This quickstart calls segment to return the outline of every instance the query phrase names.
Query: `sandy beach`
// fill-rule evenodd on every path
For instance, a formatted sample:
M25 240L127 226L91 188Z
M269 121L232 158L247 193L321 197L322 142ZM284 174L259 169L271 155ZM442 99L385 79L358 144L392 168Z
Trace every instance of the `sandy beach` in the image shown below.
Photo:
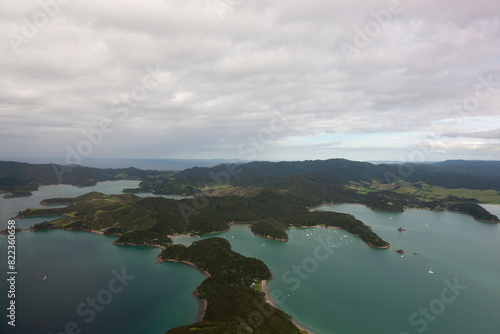
M265 294L265 298L267 303L268 303L274 307L283 311L280 307L275 304L270 297L270 296L267 289L267 280L262 280L262 290ZM310 330L298 323L294 320L292 318L292 321L296 327L310 334L315 334L314 332Z
M324 203L311 208L307 208L310 210L308 211L314 211L318 209L320 207L330 205L337 205L348 204L357 205L366 206L366 205L359 203L351 203L347 202L339 203L329 202L331 203Z
M199 310L196 322L204 321L203 320L206 313L207 307L208 304L206 299L201 298L197 292L198 291L194 291L193 294L200 302L202 305L201 309Z
M164 260L159 257L158 255L158 259L157 263L169 262L178 263L182 263L190 266L200 271L208 277L212 277L211 276L208 272L203 270L199 268L193 263L186 261L179 261L170 259ZM201 311L198 317L197 322L202 321L205 315L207 307L207 303L206 299L202 299L197 293L198 292L194 290L193 295L198 298L202 305Z
M190 266L200 271L206 275L207 277L211 277L211 276L208 272L203 270L198 267L193 263L186 261L181 261L170 259L162 260L158 255L158 259L157 263L169 262L178 263L182 263Z
M119 243L115 241L113 244L119 246L123 246L140 247L153 247L163 249L167 248L166 247L161 245L156 244L150 245L143 244L129 243Z
M182 233L178 234L173 234L168 236L173 240L175 237L186 236L190 236L199 238L202 236L197 235L192 235L188 233ZM207 233L203 235L203 236L213 234L221 233L226 232L230 230L231 225L234 225L234 223L229 223L230 227L228 229L220 231L216 231Z
M316 225L312 226L302 226L298 227L292 226L294 227L289 227L289 229L301 229L316 228L320 228L337 229L342 229L342 228L334 226L327 226L319 225Z

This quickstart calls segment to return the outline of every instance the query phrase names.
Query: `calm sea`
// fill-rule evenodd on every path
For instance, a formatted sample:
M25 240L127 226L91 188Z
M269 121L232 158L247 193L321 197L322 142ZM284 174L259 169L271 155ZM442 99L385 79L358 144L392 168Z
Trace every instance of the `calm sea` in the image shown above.
M372 227L374 231L393 245L389 250L371 249L357 237L341 230L317 228L288 230L290 241L283 243L254 236L245 224L233 226L228 232L212 235L227 238L238 253L262 259L270 268L275 278L269 285L269 290L274 292L273 300L296 320L318 333L331 334L362 334L464 333L499 334L500 318L496 315L500 309L500 225L478 222L465 215L417 210L409 210L400 214L374 212L361 205L332 205L318 209L349 213ZM53 231L33 233L23 231L17 235L16 327L15 331L2 320L0 333L65 333L65 326L81 329L81 333L163 333L168 329L195 321L200 306L191 293L205 277L197 270L180 264L155 264L159 249L140 247L119 247L111 244L115 238L82 232ZM75 196L94 190L117 194L124 188L133 188L135 180L99 184L94 188L77 188L69 186L43 187L31 197L0 201L2 225L18 211L30 207L38 207L38 202L45 198ZM6 274L6 236L0 236L0 251L4 253L0 268ZM7 285L1 284L0 299L5 311L7 303ZM27 227L38 221L21 219L17 221L20 227ZM177 237L176 242L189 243L197 239L188 237ZM500 206L488 205L487 210L500 215ZM403 257L393 250L404 249ZM402 227L407 230L399 233L397 227Z
M500 334L500 239L500 225L479 222L465 215L417 210L409 210L400 214L374 212L362 205L330 205L318 209L352 214L372 227L379 235L392 244L389 250L372 249L357 237L341 230L318 228L288 230L289 241L285 243L256 237L249 231L247 226L235 225L227 232L218 235L230 241L235 251L261 259L269 266L275 278L268 286L275 293L273 300L281 305L282 309L293 316L295 320L318 333L327 334L411 334L416 333L453 334ZM177 237L175 242L190 243L194 239L189 237ZM500 214L500 206L490 205L486 207L496 214ZM403 256L393 250L404 249ZM398 227L406 228L404 232L397 232Z
M34 232L22 231L16 235L16 282L15 286L16 326L12 327L7 324L8 289L7 280L7 236L0 235L1 269L3 282L0 286L0 297L2 313L0 333L32 334L39 333L77 333L102 334L163 333L169 329L196 321L200 305L192 293L206 277L197 270L186 265L167 263L159 264L155 263L160 250L156 248L113 246L115 238L90 233L60 231ZM0 199L0 208L3 230L9 218L15 216L15 212L30 207L42 207L38 204L42 199L57 197L73 197L95 190L110 194L120 193L123 188L137 187L138 181L102 182L95 187L79 188L63 185L42 187L30 197L10 199ZM54 217L17 219L17 227L25 228L44 220L50 220Z

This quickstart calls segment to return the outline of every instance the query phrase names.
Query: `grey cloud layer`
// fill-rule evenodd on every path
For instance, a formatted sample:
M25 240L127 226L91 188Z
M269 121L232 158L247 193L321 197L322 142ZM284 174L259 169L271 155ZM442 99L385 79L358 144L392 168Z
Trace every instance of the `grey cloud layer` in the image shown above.
M430 134L475 132L476 123L469 123L468 118L488 119L497 115L500 104L500 94L493 94L472 112L452 113L451 108L473 94L479 77L491 75L500 83L500 32L499 5L495 0L465 1L401 1L401 12L391 16L390 23L348 62L340 48L341 43L353 44L357 29L364 31L367 23L375 20L372 13L387 9L389 1L366 1L362 5L348 1L234 1L232 9L222 13L216 7L218 1L92 1L70 1L60 7L56 15L15 53L12 46L12 34L22 35L23 17L32 22L33 15L41 10L38 1L4 1L0 6L0 29L5 37L0 45L0 128L17 146L3 144L0 151L7 155L20 150L30 154L42 151L54 155L64 155L66 145L75 145L81 138L81 130L94 128L102 118L112 119L116 128L93 153L97 156L123 156L124 147L132 147L128 154L145 154L155 157L181 157L184 151L193 156L238 157L238 146L267 127L274 111L287 108L287 128L275 134L266 145L285 148L288 137L309 137L327 134L366 133L422 132L422 138ZM147 73L146 67L156 67L169 76L160 87L151 92L122 120L112 106L129 95ZM297 145L297 160L303 147Z
M494 129L496 130L484 131L465 132L457 133L447 133L441 134L442 137L459 138L469 138L490 139L500 139L500 129Z

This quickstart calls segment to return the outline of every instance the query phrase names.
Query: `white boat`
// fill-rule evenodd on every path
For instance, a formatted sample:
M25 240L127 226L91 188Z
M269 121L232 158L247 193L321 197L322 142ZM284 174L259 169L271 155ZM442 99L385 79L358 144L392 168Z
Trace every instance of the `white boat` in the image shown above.
M47 278L47 276L44 276L43 280L45 281Z
M432 268L431 266L428 272L430 274L434 274L433 270L432 272Z

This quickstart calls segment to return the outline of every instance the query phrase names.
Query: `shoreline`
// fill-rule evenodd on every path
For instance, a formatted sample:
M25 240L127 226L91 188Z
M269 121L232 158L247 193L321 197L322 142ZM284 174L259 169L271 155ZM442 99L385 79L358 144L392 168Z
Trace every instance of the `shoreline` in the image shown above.
M116 246L121 246L138 247L148 247L159 248L163 250L167 247L160 245L156 244L148 245L144 244L128 243L117 243L116 241L112 243Z
M395 214L400 214L405 212L409 210L421 210L435 212L445 212L461 214L467 215L471 217L476 221L489 223L500 224L500 219L497 221L480 219L473 216L472 214L464 212L444 209L432 209L424 207L420 207L408 206L403 208L405 209L401 212L396 212L384 210L380 210L374 209L370 207L365 204L359 203L325 203L308 209L311 212L317 211L319 207L324 206L330 206L347 204L350 205L359 205L364 206L374 212L379 212ZM478 204L479 206L486 205L500 205L500 204L490 203L483 203L479 202L475 204ZM488 210L484 209L489 213L492 214ZM333 211L336 212L338 211Z
M288 237L287 239L283 239L275 238L270 236L266 236L256 233L251 230L251 225L248 225L248 230L249 228L250 232L256 236L261 237L267 239L283 242L287 242L288 241Z
M208 304L207 300L200 297L200 296L196 290L191 294L198 300L201 305L201 307L198 312L196 322L202 322L205 316Z
M227 229L219 231L217 231L209 232L198 236L202 237L202 236L214 234L221 233L229 231L232 225L234 225L234 223L228 223L229 227Z
M171 238L172 239L176 237L185 236L187 236L197 238L204 237L202 236L208 235L226 232L230 230L231 226L235 224L233 223L228 223L229 227L227 229L219 231L215 231L206 233L200 235L200 234L181 233L170 235L167 236Z
M157 263L171 262L172 263L180 263L185 264L194 268L200 271L208 277L211 277L211 274L208 272L201 269L194 264L194 263L186 261L182 261L171 259L161 259L159 254Z
M337 203L332 202L328 203L324 203L307 209L312 212L315 211L320 207L324 206L339 205L347 204L354 205L359 205L366 206L365 204L359 203L351 203L347 202Z
M191 294L197 298L201 305L201 308L198 313L198 317L196 321L196 322L200 322L203 321L204 317L205 316L208 304L207 300L200 297L196 289L195 291ZM160 255L158 255L158 261L155 263L165 263L163 262L180 263L185 264L198 270L207 276L207 278L211 277L211 274L206 271L203 270L196 266L194 263L186 261L180 261L171 259L167 259L165 260L160 258Z
M267 303L271 305L271 306L284 312L287 314L289 314L283 310L283 309L274 303L270 297L267 287L267 284L268 280L262 280L261 286L263 291L265 295L264 297ZM291 320L294 325L301 330L309 334L317 334L306 327L302 325L295 320L294 320L292 316Z
M315 225L313 226L298 226L288 227L288 229L300 229L317 228L322 228L335 229L339 230L343 229L341 227L333 226Z

